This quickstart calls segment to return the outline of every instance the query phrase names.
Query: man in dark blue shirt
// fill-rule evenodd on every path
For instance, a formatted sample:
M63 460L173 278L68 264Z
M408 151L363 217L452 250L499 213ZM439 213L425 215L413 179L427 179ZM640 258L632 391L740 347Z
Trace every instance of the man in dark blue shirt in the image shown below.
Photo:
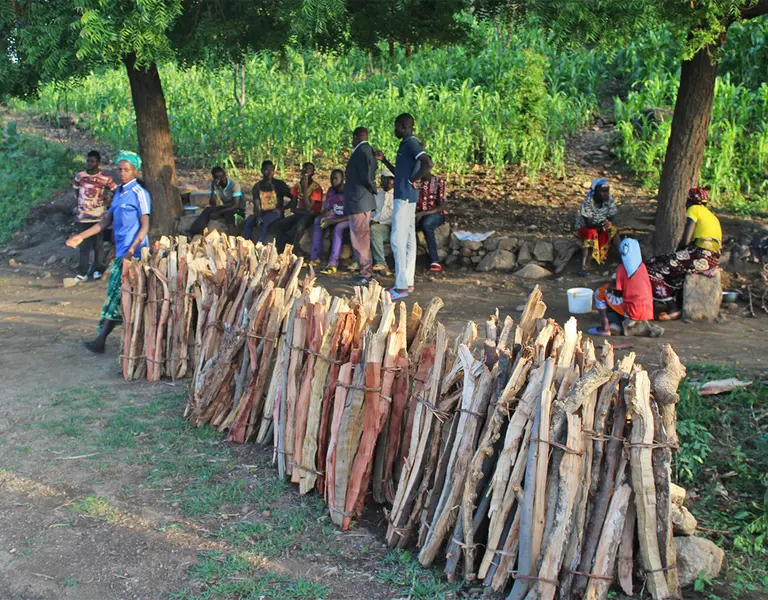
M414 119L409 113L404 113L395 118L395 136L401 140L398 150L395 167L385 157L381 152L377 152L377 158L395 173L394 192L394 208L392 218L391 245L395 262L396 279L395 286L389 291L394 300L406 297L413 290L417 249L415 221L416 206L419 198L419 190L414 186L433 166L432 160L424 151L413 133Z

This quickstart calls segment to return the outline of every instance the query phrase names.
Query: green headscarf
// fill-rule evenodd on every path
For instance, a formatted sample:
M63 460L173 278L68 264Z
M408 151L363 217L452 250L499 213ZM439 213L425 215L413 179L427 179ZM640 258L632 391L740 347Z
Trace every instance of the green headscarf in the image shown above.
M127 161L135 167L137 171L141 169L142 165L142 161L140 156L134 152L126 151L120 151L116 158L116 162L118 163L121 161Z

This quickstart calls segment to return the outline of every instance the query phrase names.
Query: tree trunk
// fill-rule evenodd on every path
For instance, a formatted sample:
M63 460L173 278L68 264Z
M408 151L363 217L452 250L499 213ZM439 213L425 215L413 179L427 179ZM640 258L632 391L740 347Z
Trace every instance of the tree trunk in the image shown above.
M151 197L152 209L150 220L150 235L154 238L173 231L176 219L180 216L182 208L177 182L173 150L167 110L158 69L154 63L148 67L136 67L136 56L130 53L124 59L130 83L132 97L136 118L139 153L143 161L142 175Z
M713 105L715 82L719 66L712 61L717 46L711 45L698 51L693 58L682 63L680 81L666 154L659 185L658 204L655 223L654 250L657 255L673 251L677 246L684 227L687 191L698 183L700 166L703 160Z
M235 102L242 108L244 107L246 102L245 79L245 73L244 62L239 63L234 65L233 70L233 91Z
M388 51L390 59L393 59L395 55L395 44L394 40L390 38L388 41Z

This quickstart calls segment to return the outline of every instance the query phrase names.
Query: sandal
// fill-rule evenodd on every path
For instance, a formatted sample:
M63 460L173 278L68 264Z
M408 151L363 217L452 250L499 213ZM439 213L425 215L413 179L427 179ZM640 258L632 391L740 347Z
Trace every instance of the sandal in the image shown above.
M431 272L439 272L443 270L443 268L441 264L436 262L432 262L429 268L430 273Z
M406 298L408 297L409 293L408 291L399 291L392 287L388 292L389 292L391 299L394 301Z
M611 337L612 335L611 331L606 332L602 331L598 328L597 327L593 327L588 330L588 334L603 337Z
M78 274L73 278L76 282L80 283L85 282L87 281L88 277L87 275L82 275Z
M679 319L681 315L681 310L677 310L670 313L663 312L659 315L657 320L662 321L670 321Z
M337 273L337 267L333 265L328 265L328 266L320 271L322 275L333 275Z

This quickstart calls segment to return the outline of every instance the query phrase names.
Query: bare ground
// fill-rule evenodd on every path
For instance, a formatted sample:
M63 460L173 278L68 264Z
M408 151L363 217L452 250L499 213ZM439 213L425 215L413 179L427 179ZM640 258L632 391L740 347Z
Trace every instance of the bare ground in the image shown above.
M233 447L221 442L220 433L189 429L180 418L186 397L182 384L123 383L117 368L117 339L112 339L104 357L84 353L79 340L94 334L106 282L62 288L62 277L71 275L77 253L62 246L71 226L56 207L39 213L39 224L17 238L11 265L7 248L0 267L0 343L3 389L0 411L0 597L4 600L70 599L335 598L452 598L458 593L433 573L418 569L408 555L392 555L383 545L381 508L370 507L366 519L348 534L332 529L317 498L300 498L295 490L280 483L269 465L269 452L252 446ZM654 209L650 195L632 184L607 157L607 168L589 148L604 146L608 132L594 131L574 142L578 160L568 165L568 177L529 183L513 171L497 183L477 172L466 184L453 187L453 218L458 225L473 229L492 228L528 237L566 234L587 180L602 173L611 177L624 203L625 223L645 232ZM726 322L709 324L670 323L663 339L613 339L618 344L630 343L647 369L656 366L660 343L671 342L684 360L732 364L749 373L765 373L768 318L750 318L742 304L726 314ZM515 318L532 285L505 275L448 272L435 276L419 273L413 299L424 305L436 294L446 302L440 318L455 332L470 318L481 322L496 309ZM568 318L564 290L582 282L571 269L563 278L542 284L550 315L562 322ZM336 294L352 291L340 276L318 280ZM62 140L82 152L94 142L81 134L77 140ZM32 121L24 126L55 140L57 134ZM183 181L204 181L203 171L181 171ZM586 331L597 319L588 315L579 326ZM588 285L598 284L606 276L599 272Z

